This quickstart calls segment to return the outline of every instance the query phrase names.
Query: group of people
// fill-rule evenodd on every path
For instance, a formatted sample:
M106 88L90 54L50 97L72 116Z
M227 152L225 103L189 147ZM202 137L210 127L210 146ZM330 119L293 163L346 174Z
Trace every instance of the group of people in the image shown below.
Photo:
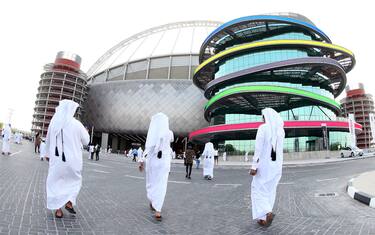
M143 151L142 147L137 148L139 149L135 148L130 148L127 152L125 149L124 154L127 157L132 158L132 159L133 162L137 162L140 157L142 157L144 151Z
M99 144L93 145L95 144L90 143L88 146L89 155L88 159L90 160L94 160L94 153L95 155L95 160L98 161L99 161L99 157L100 151L101 148Z
M22 144L23 136L24 135L20 132L16 132L14 135L14 142L17 144Z
M210 142L206 143L206 144L202 154L204 168L203 166L203 177L208 180L211 180L213 177L214 162L215 150L213 144ZM184 155L184 164L186 168L186 174L185 178L190 179L191 179L191 175L193 162L194 158L196 161L196 167L198 170L200 163L200 158L201 158L200 154L193 149L193 145L190 143L187 144L187 149Z
M55 211L55 216L59 218L63 217L62 207L70 213L75 214L74 206L82 184L82 146L87 145L90 140L88 132L80 122L73 117L78 106L75 102L68 100L62 100L59 104L49 126L46 142L46 156L49 161L49 170L46 184L47 192L47 208ZM259 128L257 133L253 163L249 173L253 176L251 187L252 215L261 226L271 225L274 216L272 211L275 200L277 185L281 177L283 158L283 145L284 135L283 122L279 114L272 109L268 108L261 110L265 121ZM146 189L149 207L157 221L163 220L161 213L166 193L169 174L171 166L172 149L170 144L174 139L173 133L169 128L169 119L164 113L156 113L151 119L144 151L137 152L140 172L145 170L146 180ZM207 142L201 156L204 162L203 174L205 178L212 179L213 174L215 150L212 142ZM188 145L186 153L187 177L190 178L193 158L195 154L192 145Z
M3 144L2 145L2 155L6 155L5 154L9 155L11 154L10 149L10 145L12 137L13 137L13 139L14 143L19 144L21 144L22 143L23 135L21 132L17 132L13 135L12 136L11 124L5 124L3 128L1 133L2 133Z

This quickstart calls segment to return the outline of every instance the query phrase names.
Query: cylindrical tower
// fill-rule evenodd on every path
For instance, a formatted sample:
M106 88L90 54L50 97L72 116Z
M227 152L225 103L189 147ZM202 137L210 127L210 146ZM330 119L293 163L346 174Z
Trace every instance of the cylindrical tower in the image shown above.
M322 126L327 126L330 146L335 145L346 145L348 126L347 120L336 118L341 110L340 104L333 100L344 90L346 83L346 73L352 69L355 63L354 54L347 49L333 44L326 34L319 29L309 20L305 17L294 13L278 13L272 14L244 17L225 23L210 34L202 44L199 57L200 64L195 71L193 79L195 85L204 90L204 94L208 101L204 108L204 116L211 126L191 133L189 138L196 142L212 141L232 145L238 150L247 151L253 151L255 134L258 126L262 123L261 112L263 108L270 107L281 113L285 123L286 135L285 150L290 152L299 151L319 150L324 149ZM360 125L356 124L356 128L360 130Z
M45 136L47 132L50 121L60 100L65 99L69 99L75 101L80 105L77 112L77 118L81 118L83 112L82 107L83 102L87 94L86 88L87 80L87 75L80 70L81 61L81 57L75 54L62 51L58 52L54 63L47 64L43 67L45 72L41 74L37 96L35 103L32 125L32 130L34 133L38 132Z
M374 103L373 98L371 94L366 94L363 84L359 84L359 89L351 89L347 86L346 93L346 97L340 101L344 111L344 116L348 116L348 114L354 113L355 121L361 124L363 128L363 132L357 134L357 146L360 148L368 148L373 147L372 139L375 138L371 136L371 129L369 113L375 113Z

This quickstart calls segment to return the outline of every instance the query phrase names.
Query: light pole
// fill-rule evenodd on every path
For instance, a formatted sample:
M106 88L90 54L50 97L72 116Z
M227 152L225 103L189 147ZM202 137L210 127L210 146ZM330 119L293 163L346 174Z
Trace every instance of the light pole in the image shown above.
M92 144L93 139L94 127L95 126L92 126L91 131L91 138L90 143Z
M12 114L13 116L14 109L10 108L8 108L8 124L11 124Z
M326 159L328 159L329 158L328 153L329 143L328 145L328 140L327 125L326 123L322 123L321 125L323 134L323 147L326 151Z

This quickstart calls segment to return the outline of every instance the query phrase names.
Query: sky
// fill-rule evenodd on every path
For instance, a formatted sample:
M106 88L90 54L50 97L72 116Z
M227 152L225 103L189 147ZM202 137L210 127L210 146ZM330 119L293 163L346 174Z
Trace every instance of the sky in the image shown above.
M97 59L113 46L125 39L139 32L149 28L173 22L192 20L210 20L226 22L239 17L274 12L293 12L301 14L313 21L315 25L328 35L333 43L344 47L354 52L356 59L356 66L347 76L349 85L353 88L357 87L358 81L364 83L366 92L375 94L375 84L372 71L374 64L375 47L372 43L375 34L373 33L375 20L372 1L320 0L309 1L297 0L281 0L209 1L195 0L181 1L171 0L147 1L143 0L129 1L112 0L100 1L66 0L62 1L50 0L14 0L0 2L0 100L0 122L8 122L10 109L12 110L11 121L13 127L30 132L33 112L39 80L45 64L53 62L58 51L67 51L79 54L82 58L82 69L85 73ZM339 98L345 97L343 93Z

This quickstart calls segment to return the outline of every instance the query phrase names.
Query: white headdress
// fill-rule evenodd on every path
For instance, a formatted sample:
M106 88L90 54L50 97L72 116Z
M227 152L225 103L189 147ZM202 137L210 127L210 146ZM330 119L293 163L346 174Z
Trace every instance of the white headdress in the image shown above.
M267 124L268 124L271 130L271 139L272 147L275 151L276 149L277 138L284 138L285 134L284 129L284 122L281 117L279 113L277 113L274 109L270 108L266 108L262 110L262 114L264 117L266 125Z
M11 132L11 129L10 124L5 124L3 130L4 128L4 132Z
M154 147L156 149L155 150L159 151L160 144L167 140L169 144L170 135L169 122L169 118L163 113L158 113L154 115L153 115L151 119L150 125L148 130L145 148L149 150Z
M214 146L213 143L209 142L208 141L205 145L204 151L203 151L202 155L205 156L214 156L215 152Z
M59 102L59 106L56 107L56 111L50 123L50 127L49 128L51 137L56 137L64 127L72 121L74 117L74 115L76 111L79 106L78 103L75 102L71 100L62 100Z

